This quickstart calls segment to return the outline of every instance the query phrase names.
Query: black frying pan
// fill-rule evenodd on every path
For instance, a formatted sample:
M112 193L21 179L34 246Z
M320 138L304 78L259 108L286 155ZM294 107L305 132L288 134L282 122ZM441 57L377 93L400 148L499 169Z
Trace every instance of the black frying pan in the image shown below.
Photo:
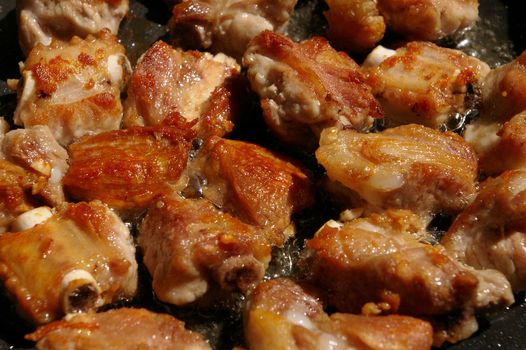
M461 49L482 59L492 66L505 63L511 60L526 48L526 22L520 5L522 1L490 0L480 0L480 20L475 28L453 40L441 44ZM150 281L146 272L142 268L140 272L141 293L132 305L142 306L158 312L170 312L187 323L188 328L203 332L216 349L229 349L243 343L241 321L239 315L239 303L230 304L230 309L222 308L202 312L192 308L171 308L156 301L151 291ZM480 330L469 339L448 348L454 350L479 349L495 349L518 350L526 349L526 305L524 294L516 295L517 302L507 310L479 320ZM133 63L155 40L166 36L165 24L171 15L160 0L131 0L131 13L123 23L119 36L126 47L129 56ZM18 63L23 58L18 47L15 7L15 0L0 0L0 116L5 116L10 119L16 105L16 96L7 88L6 80L10 78L19 78ZM30 349L33 344L23 341L23 335L32 331L32 327L17 315L14 304L8 298L0 287L0 349ZM322 33L324 22L321 13L324 5L313 0L300 1L293 18L291 34L298 40L314 33ZM300 221L298 225L304 236L312 235L325 219L334 214L324 208L318 208L319 217L312 219L312 212L309 220ZM293 270L282 265L291 262L289 252L297 251L302 242L296 242L289 245L285 253L277 254L282 258L273 264L271 274L290 274ZM255 140L265 142L265 137L255 136Z

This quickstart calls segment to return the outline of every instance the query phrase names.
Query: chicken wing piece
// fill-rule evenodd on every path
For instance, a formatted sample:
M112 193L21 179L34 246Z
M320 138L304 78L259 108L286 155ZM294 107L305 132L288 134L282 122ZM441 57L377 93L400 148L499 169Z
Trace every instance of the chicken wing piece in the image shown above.
M327 0L329 8L324 14L329 24L326 34L332 45L338 49L357 52L366 52L373 48L383 37L385 32L386 27L384 19L379 13L376 0Z
M125 104L125 112L124 125L128 127L134 125L157 125L176 111L190 122L196 121L195 128L200 136L205 137L212 135L222 136L233 129L233 123L244 110L248 85L245 78L240 74L240 66L232 59L222 54L214 56L208 53L176 50L160 40L152 46L139 60L128 87L128 98Z
M321 134L320 147L316 152L316 158L325 168L330 179L339 182L362 197L372 210L395 208L409 209L427 217L431 214L440 212L457 213L466 207L475 198L477 187L477 157L467 143L459 135L449 132L444 133L418 125L411 124L389 129L379 133L362 134L352 130L327 129Z
M444 37L449 36L473 25L478 20L478 0L377 0L378 9L385 20L389 29L394 32L405 36L412 39L431 41L435 41Z
M43 324L60 318L65 314L90 310L120 299L133 297L137 287L137 264L135 260L135 249L128 229L120 219L105 205L99 202L84 203L61 205L57 212L45 221L29 229L14 233L7 233L0 235L0 278L9 292L15 297L23 314L37 324Z
M484 81L482 92L482 107L479 117L470 124L466 126L464 137L474 147L478 154L482 156L492 148L499 142L499 138L497 134L505 122L509 121L512 117L526 110L526 51L513 62L494 69L489 73Z
M167 121L162 124L150 127L133 127L128 129L111 131L92 136L87 136L69 146L70 160L70 167L63 180L63 184L66 192L76 199L85 200L100 200L125 214L145 209L154 202L158 196L169 191L168 185L176 183L186 166L192 133L184 130L184 124L171 123Z
M0 159L0 233L5 232L14 219L19 215L33 208L30 194L34 185L38 182L38 177L33 173L28 172L23 168L3 159Z
M286 27L297 0L185 0L173 8L173 15L169 23L172 39L176 45L188 49L204 49L215 53L222 52L237 59L241 59L251 39L263 31L268 30L283 33Z
M250 349L255 350L287 349L308 350L332 349L337 350L351 349L362 350L399 349L430 349L432 342L432 328L429 323L411 317L394 315L384 316L366 316L336 313L329 316L322 310L322 304L314 292L308 286L299 284L287 279L275 279L261 283L251 295L247 304L245 319L245 335Z
M157 314L144 309L121 308L99 313L78 314L66 320L57 321L39 328L34 332L27 335L26 339L38 342L36 346L37 350L66 350L70 349L81 350L103 349L110 350L139 350L148 349L165 350L173 349L190 350L207 350L211 349L208 343L197 333L186 330L182 322L167 314Z
M297 44L285 37L266 30L256 37L249 46L243 60L252 89L259 95L265 120L275 134L285 142L307 146L313 149L317 144L317 140L322 129L326 127L337 125L363 130L372 126L373 118L381 118L383 113L378 103L371 94L371 89L365 82L365 77L358 65L344 53L338 53L322 37L315 37Z
M416 123L435 128L443 127L449 121L462 116L471 110L478 108L479 94L483 80L490 70L487 64L475 58L456 50L443 48L427 42L411 42L395 51L387 50L380 46L369 55L364 64L368 77L368 82L372 87L372 92L381 104L386 114L386 118L394 125Z
M206 199L185 199L174 195L162 197L158 203L150 208L140 227L138 242L144 253L144 262L153 278L153 288L160 301L178 305L191 303L205 295L207 291L213 291L211 297L216 299L228 292L248 292L262 279L271 256L271 246L283 244L283 240L278 240L266 231L244 223L232 215L222 212Z
M21 70L22 78L19 83L18 96L18 104L14 114L14 120L17 125L28 127L39 125L48 125L54 136L61 145L66 145L81 136L119 128L122 117L122 107L119 95L125 84L131 67L124 53L124 48L110 32L104 29L95 37L90 35L85 40L75 37L68 43L53 41L49 46L37 45L31 52Z
M240 218L244 222L275 231L282 243L284 230L291 224L291 214L314 205L314 196L312 183L305 173L296 165L260 146L244 142L224 139L213 137L207 141L197 157L189 167L189 185L196 187L191 191L208 199L218 207Z
M450 253L458 259L476 268L491 268L499 270L507 277L515 291L526 290L526 171L522 170L507 171L495 178L490 178L482 183L480 192L474 202L458 216L443 239L442 243Z
M108 28L113 34L117 35L119 24L128 11L129 5L129 0L51 0L47 1L29 0L21 0L16 2L17 6L19 37L20 45L26 56L37 43L48 45L55 39L67 42L75 35L84 38L90 34L94 35L104 28Z
M68 155L66 150L57 143L50 130L47 126L39 125L25 129L17 129L7 133L2 143L2 149L6 159L24 168L28 171L37 174L39 177L38 183L33 186L32 194L37 194L46 199L48 204L55 206L65 201L64 194L61 181L68 168Z
M477 323L474 315L476 311L498 306L506 306L514 302L509 283L501 273L492 270L478 271L463 265L450 257L442 246L426 244L419 241L426 238L425 223L420 217L406 210L392 210L381 214L374 214L369 217L352 220L344 224L332 220L326 223L307 244L311 254L308 258L311 279L329 292L329 303L343 312L369 312L369 310L393 312L431 319L435 326L435 345L439 346L444 341L455 342L466 338L476 331ZM440 324L440 319L449 319L445 325Z

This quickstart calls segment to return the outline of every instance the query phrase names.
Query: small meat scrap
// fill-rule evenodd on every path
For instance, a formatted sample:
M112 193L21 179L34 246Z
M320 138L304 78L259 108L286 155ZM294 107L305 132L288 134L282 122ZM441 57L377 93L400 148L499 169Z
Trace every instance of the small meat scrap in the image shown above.
M135 250L129 230L120 219L105 205L98 202L61 205L56 213L39 224L22 231L0 235L0 278L8 292L13 295L24 315L38 325L61 318L65 314L92 310L114 301L133 297L137 287L137 264L135 260Z
M48 46L53 39L67 42L75 35L85 39L89 34L95 35L104 28L109 29L113 35L117 35L119 24L128 11L129 5L129 0L50 0L46 1L30 0L16 1L17 6L19 37L20 45L26 56L38 42Z
M356 219L343 223L331 220L324 225L306 245L311 250L308 259L311 278L316 284L328 291L330 304L342 312L397 313L430 319L435 328L435 347L446 341L454 343L472 335L478 327L474 313L489 308L508 306L514 301L509 283L500 272L492 270L478 271L463 265L448 255L444 247L420 242L426 240L425 220L407 210L390 210L381 214L373 214L369 217Z
M415 123L434 128L445 127L451 121L460 120L469 112L479 107L478 103L482 82L491 69L487 64L475 58L456 50L444 48L428 42L411 42L395 51L386 49L380 46L373 50L364 63L364 67L368 75L368 82L372 87L372 92L381 104L389 121L395 125Z
M198 179L192 183L198 182L200 195L208 199L218 207L242 219L244 222L275 231L278 237L282 237L285 229L290 225L292 214L313 205L314 199L313 186L307 175L302 169L274 153L260 146L246 142L230 140L214 137L208 140L199 155L190 167L190 177Z
M0 233L5 232L14 219L19 215L33 208L33 204L31 200L31 192L34 185L38 182L38 178L36 174L28 172L23 168L12 163L4 159L0 159Z
M184 323L167 314L159 314L143 309L121 308L99 313L93 313L79 314L65 320L57 321L39 328L34 332L27 335L26 339L38 342L35 347L39 350L67 350L71 349L80 350L102 349L111 350L142 350L146 349L167 350L173 349L190 350L211 350L210 346L199 334L185 329Z
M478 19L478 0L377 0L378 9L385 20L389 29L410 39L433 41L452 35L464 29L471 27Z
M65 201L64 194L61 181L68 168L68 155L66 150L58 144L48 127L44 125L38 125L29 128L12 130L6 134L1 146L6 159L37 175L38 179L37 183L33 186L32 194L37 194L45 199L48 204L55 206Z
M385 32L386 27L384 19L379 13L376 0L330 0L326 2L330 8L324 14L329 24L326 34L332 45L338 49L347 51L360 52L366 52L373 48L383 37Z
M145 209L155 201L158 196L169 190L168 185L176 183L186 166L192 133L184 123L180 123L173 119L156 126L148 127L134 127L127 129L111 131L92 136L87 136L69 146L68 150L70 155L70 167L63 180L63 184L67 193L78 200L92 200L97 199L122 212L134 212Z
M193 51L185 51L176 50L164 42L158 41L139 59L128 88L128 98L125 104L124 126L128 127L136 125L145 126L157 125L175 113L181 114L188 122L197 122L194 128L202 138L214 135L222 136L232 130L236 119L243 113L248 95L248 84L245 79L240 73L240 67L233 59L222 54L214 55Z
M353 130L340 130L333 128L324 130L321 136L319 148L316 152L316 158L325 168L330 179L339 182L349 189L361 196L372 210L395 208L409 209L427 217L438 212L457 213L469 205L476 195L477 185L477 157L469 145L458 135L451 132L444 133L419 125L411 124L388 129L378 133L359 133Z
M90 35L84 40L76 36L67 43L54 40L48 47L40 44L34 48L21 68L22 79L19 83L18 94L18 104L14 114L14 123L26 127L38 125L48 125L54 136L61 145L66 145L86 134L92 134L120 128L122 109L120 94L126 83L130 68L129 63L124 53L124 48L108 30L103 30L95 37Z
M506 172L495 178L489 178L481 184L481 189L474 202L458 216L441 242L451 254L458 259L476 268L486 268L497 269L507 277L516 292L526 290L526 284L526 170L516 170Z
M382 316L369 316L335 313L329 316L323 311L322 304L311 287L297 283L287 279L280 278L261 283L254 292L250 295L245 312L245 336L250 349L257 350L289 349L294 350L339 350L352 349L361 350L406 349L423 350L431 348L433 331L430 323L410 317L394 315Z
M144 253L144 262L153 279L153 288L160 301L178 305L184 305L195 301L211 291L211 298L217 299L225 293L240 292L249 292L262 278L271 257L271 246L282 245L283 241L254 226L244 223L237 218L216 208L213 204L205 199L184 199L174 195L164 197L150 208L139 229L139 244Z
M172 39L175 45L188 49L202 49L216 53L222 52L237 59L241 59L250 40L265 30L281 33L285 31L291 14L298 0L184 0L173 8L173 15L169 23Z
M365 82L365 76L358 65L346 54L335 51L324 38L315 37L297 44L285 37L269 31L265 31L252 40L243 60L252 89L259 95L265 120L275 134L285 142L315 148L318 142L319 134L323 128L337 125L362 130L371 128L374 118L384 117L380 106L371 93L371 89Z

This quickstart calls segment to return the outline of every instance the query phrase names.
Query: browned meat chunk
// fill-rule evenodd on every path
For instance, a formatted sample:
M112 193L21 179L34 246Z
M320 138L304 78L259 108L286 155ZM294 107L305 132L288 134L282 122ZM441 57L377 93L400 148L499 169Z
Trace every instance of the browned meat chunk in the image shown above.
M395 349L408 349L419 350L430 349L432 341L432 326L426 322L411 317L394 315L373 317L338 313L333 314L329 317L323 310L321 302L317 297L307 286L303 286L286 279L274 279L260 284L250 298L247 307L245 321L245 334L250 349L257 350L289 349L294 350L343 350L347 349L366 350Z
M112 131L92 136L88 136L69 146L70 160L70 167L63 180L65 190L76 199L85 200L99 199L111 207L119 210L132 212L146 208L154 202L159 195L168 191L168 185L177 182L186 165L192 133L185 134L185 125L180 123L171 124L167 120L166 123L151 127L133 127L128 129Z
M496 178L491 178L482 183L480 192L474 202L458 216L444 238L443 243L447 250L458 259L476 268L491 268L496 269L503 273L511 283L514 291L521 291L526 289L526 229L525 225L526 213L526 170L516 170L504 173Z
M217 299L225 292L239 291L246 292L252 289L262 278L271 256L271 245L283 245L283 240L253 226L244 223L235 217L218 210L213 204L204 199L182 199L174 195L164 197L155 205L151 207L140 227L139 243L144 252L144 262L153 278L153 288L158 298L162 301L178 305L190 303L202 297L208 291L213 291L211 298Z
M476 93L480 88L483 79L490 71L488 65L459 51L440 47L428 42L412 42L395 51L377 48L369 55L364 65L369 76L368 82L372 87L372 92L381 104L386 114L386 118L394 125L413 123L421 124L434 128L439 128L450 120L463 115L471 109L478 107L476 103Z
M456 213L462 210L472 201L476 194L477 158L467 143L459 136L450 132L444 133L418 125L412 124L389 129L379 133L364 134L351 130L326 129L322 134L319 148L316 152L317 159L325 167L328 175L333 181L337 181L360 195L371 209L403 208L412 210L426 216L433 213L442 212Z
M55 206L65 201L61 181L68 168L68 155L65 149L57 143L48 127L39 125L25 129L19 129L11 131L6 134L2 145L2 149L6 159L25 168L27 171L32 172L39 176L39 180L33 189L33 194L37 193L46 199L49 204Z
M173 40L176 45L189 49L204 49L215 53L222 52L237 59L241 59L251 39L263 31L268 30L283 33L289 20L290 15L298 0L184 0L173 8L173 16L169 24Z
M50 0L46 1L30 0L21 0L16 2L17 6L20 46L26 55L38 42L48 46L53 39L68 41L75 35L84 38L90 34L95 34L104 28L108 28L116 36L121 21L128 11L129 0Z
M81 350L103 349L110 350L141 350L146 349L167 350L171 349L192 350L207 350L211 349L199 334L184 329L184 323L167 314L158 314L142 309L123 308L96 314L92 313L76 315L67 320L61 320L39 328L37 331L26 336L28 340L37 341L36 349L41 350L66 350L70 349Z
M311 182L305 173L298 167L260 146L244 142L224 139L213 137L206 143L201 153L190 167L189 176L200 179L200 194L224 210L232 213L247 223L275 230L280 237L290 223L292 214L313 204L313 191Z
M383 38L386 27L384 19L379 13L377 7L376 0L327 0L329 8L324 14L329 24L329 27L326 34L332 45L341 50L360 52L365 52L371 49Z
M464 266L447 255L446 251L442 246L419 243L420 239L425 238L425 224L422 219L409 211L399 210L373 215L368 218L355 219L344 224L334 221L327 222L306 245L311 249L310 270L314 281L329 291L329 302L342 312L367 312L371 310L393 312L431 319L435 326L435 345L439 345L444 341L455 342L466 338L476 331L478 326L474 315L476 311L492 307L509 305L514 301L509 284L502 274L492 270L478 271ZM457 321L448 320L449 324L441 325L439 320L448 317L458 317Z
M222 54L214 56L208 53L202 53L195 51L186 52L175 50L160 40L152 46L140 59L132 76L128 89L128 98L125 105L124 126L130 126L135 125L146 126L158 124L174 113L180 113L188 122L196 121L195 128L202 137L213 135L221 136L233 129L233 122L243 111L243 102L247 96L245 92L247 85L245 78L240 74L240 67L234 60Z
M20 308L27 317L37 324L46 323L57 319L68 313L90 310L120 299L133 297L137 287L137 265L135 259L135 251L129 231L122 221L106 206L99 202L64 205L60 207L57 213L42 223L26 230L15 233L6 233L0 236L0 277L6 288L16 299Z
M125 55L123 46L118 43L117 38L106 30L99 33L97 37L89 36L84 40L75 37L68 43L53 41L49 46L37 45L30 53L21 71L22 79L19 84L18 103L14 116L15 123L25 127L40 125L48 125L59 144L65 145L84 135L110 130L119 129L122 116L122 107L120 99L120 93L126 82L129 69L129 63Z
M453 34L471 26L478 20L478 0L377 0L379 11L384 17L388 27L392 31L412 39L434 41Z
M317 144L317 139L322 129L331 126L337 125L363 130L372 126L373 118L381 118L383 114L379 105L372 95L370 87L365 84L365 77L358 65L344 53L338 53L322 37L316 37L297 44L285 37L266 30L252 41L243 59L252 88L260 97L265 120L272 130L285 142L308 146L313 149Z

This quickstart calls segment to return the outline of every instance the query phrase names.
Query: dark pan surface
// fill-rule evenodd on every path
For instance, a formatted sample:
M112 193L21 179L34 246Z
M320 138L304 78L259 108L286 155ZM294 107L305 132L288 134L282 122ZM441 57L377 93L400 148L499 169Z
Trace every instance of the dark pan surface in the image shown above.
M526 48L526 26L520 0L481 0L480 12L481 18L476 27L443 44L460 49L485 61L492 66L509 62ZM243 343L239 313L239 299L228 305L230 311L198 311L192 308L171 308L156 301L152 294L149 279L145 271L140 271L142 290L134 305L143 306L155 311L168 312L185 321L190 329L203 332L216 349L229 349ZM516 295L517 302L507 310L499 312L487 318L479 319L480 331L468 340L447 348L453 350L482 349L495 349L518 350L526 349L526 305L524 294ZM166 23L169 17L169 12L162 4L160 0L131 0L131 12L121 28L120 37L133 63L157 39L166 37ZM0 47L2 51L0 55L0 115L11 119L16 103L16 96L7 88L6 79L19 77L18 64L23 58L18 47L16 25L15 0L0 0ZM23 341L23 335L31 331L32 327L17 316L15 306L6 296L0 285L0 350L9 349L29 349L33 344ZM296 39L302 39L314 33L323 33L324 22L321 13L324 6L321 1L312 0L300 1L294 14L292 26L289 34ZM268 276L291 275L295 270L293 264L303 240L299 239L291 243L281 252L277 252ZM299 217L298 226L300 237L308 237L328 218L335 214L321 205L314 213L307 213L303 219ZM262 135L247 135L243 138L262 143L270 147L275 146ZM306 163L314 167L312 158L303 157Z

